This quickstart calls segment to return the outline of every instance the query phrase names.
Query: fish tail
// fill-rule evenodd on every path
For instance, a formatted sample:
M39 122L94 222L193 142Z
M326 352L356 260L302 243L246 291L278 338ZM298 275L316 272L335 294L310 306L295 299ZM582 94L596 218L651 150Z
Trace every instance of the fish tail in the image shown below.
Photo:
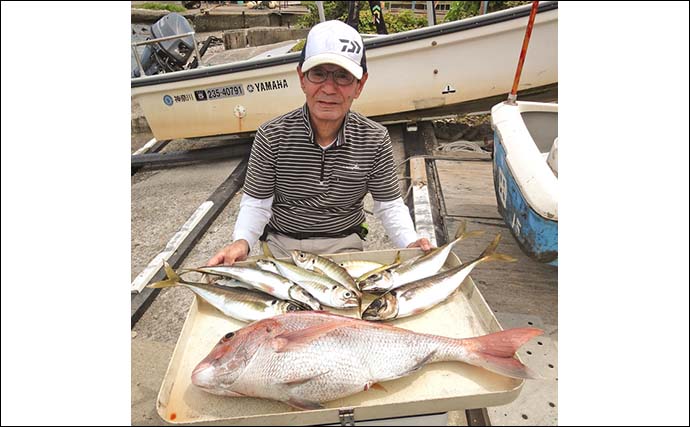
M456 232L453 243L454 244L462 240L466 239L470 237L475 237L484 234L483 230L466 231L466 221L462 221L459 226Z
M264 256L271 259L274 258L274 257L271 251L267 242L268 241L263 241L262 244L262 248Z
M462 359L467 363L510 377L528 379L541 379L541 376L515 358L515 353L521 346L534 337L543 334L542 330L535 328L515 328L474 338L462 339L461 343L466 352L466 356Z
M459 238L465 234L466 226L466 221L464 220L462 221L461 221L456 232L454 239L455 240L459 239Z
M183 283L180 277L168 263L166 260L164 263L164 269L166 273L167 279L149 285L146 287L153 288L162 288L174 286L179 283Z
M496 253L495 251L499 243L501 237L500 232L484 251L480 255L478 259L482 261L500 261L513 262L517 260L513 257L506 254Z

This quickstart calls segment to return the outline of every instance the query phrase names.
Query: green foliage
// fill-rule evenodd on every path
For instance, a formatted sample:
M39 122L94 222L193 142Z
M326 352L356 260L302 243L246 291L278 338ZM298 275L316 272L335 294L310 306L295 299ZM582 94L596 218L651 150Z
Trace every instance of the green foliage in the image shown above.
M454 1L444 19L444 22L449 22L463 19L479 15L479 12L481 1ZM526 4L532 3L528 1L489 1L487 7L487 13L507 9Z
M303 49L306 42L306 39L301 39L296 45L291 48L289 52L301 52L302 48Z
M338 20L345 22L348 14L349 2L343 1L323 1L325 20ZM320 21L317 7L315 1L304 1L301 5L308 7L310 14L304 15L298 20L297 25L300 28L310 28L319 23ZM369 5L366 1L360 1L360 7L363 9Z
M394 33L427 26L427 21L426 16L419 16L408 10L403 10L397 14L392 14L387 11L383 13L388 33ZM348 2L336 1L323 1L325 20L338 20L345 22L347 19L349 7ZM363 34L377 34L370 8L367 1L360 1L360 19L359 32ZM319 23L319 17L317 8L315 2L302 2L311 12L307 15L303 15L299 20L297 24L300 28L310 28Z
M411 10L403 10L396 14L393 14L384 12L383 16L387 31L391 34L427 26L427 20L426 16L421 16L415 15ZM368 7L360 12L360 19L359 32L363 34L376 34L377 32L371 11Z
M187 9L180 5L173 4L151 3L145 3L135 6L138 8L144 9L159 10L166 10L172 12L186 12Z

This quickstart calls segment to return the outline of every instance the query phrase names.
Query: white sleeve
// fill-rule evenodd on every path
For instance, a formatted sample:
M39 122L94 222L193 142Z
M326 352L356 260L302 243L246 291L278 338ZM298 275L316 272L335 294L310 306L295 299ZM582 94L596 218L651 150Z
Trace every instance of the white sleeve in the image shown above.
M373 213L382 223L387 234L398 248L404 248L415 241L419 238L414 228L414 225L408 210L401 197L392 201L382 202L374 200L374 204Z
M273 197L265 199L258 199L243 193L240 205L240 209L232 236L233 241L244 239L249 243L250 250L256 243L263 232L264 228L269 221L272 215L271 207L273 202Z

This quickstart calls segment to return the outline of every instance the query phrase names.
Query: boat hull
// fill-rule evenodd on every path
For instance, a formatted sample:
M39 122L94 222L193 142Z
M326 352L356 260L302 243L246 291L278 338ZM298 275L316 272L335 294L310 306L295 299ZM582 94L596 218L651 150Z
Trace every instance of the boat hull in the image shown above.
M539 149L532 137L544 129L528 130L524 123L514 123L521 118L520 111L507 117L498 113L510 107L500 104L492 109L494 128L493 176L498 210L525 254L539 262L558 265L558 201L557 178L547 164L544 155L545 148ZM557 107L556 105L555 122L546 126L549 136L544 138L553 141L553 133L557 126Z
M365 41L369 78L362 94L354 103L352 109L373 118L399 113L433 111L443 107L461 104L505 94L510 91L517 54L520 50L527 21L527 16L499 15L501 19L492 18L491 14L465 24L449 23L426 29L415 30ZM160 140L177 138L252 132L265 122L302 105L305 99L297 75L298 53L284 55L284 57L207 67L159 76L144 77L132 80L132 99L140 104L154 136ZM537 14L528 57L522 72L519 90L553 86L557 81L557 9L552 8Z

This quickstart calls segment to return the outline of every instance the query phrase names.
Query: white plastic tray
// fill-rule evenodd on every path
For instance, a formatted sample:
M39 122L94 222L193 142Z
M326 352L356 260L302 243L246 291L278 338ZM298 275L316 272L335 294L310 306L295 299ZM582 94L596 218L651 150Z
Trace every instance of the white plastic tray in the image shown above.
M300 411L280 402L256 398L235 398L209 394L191 384L191 371L209 352L222 336L247 324L228 318L202 300L196 298L190 309L158 395L157 408L160 417L166 422L176 424L271 425L301 425L339 423L339 410L353 408L355 421L435 413L464 409L503 405L516 399L525 380L504 377L481 368L457 362L445 362L430 364L414 374L381 384L386 390L372 389L344 398L324 403L325 409ZM459 338L477 336L502 330L500 325L472 280L468 276L458 291L444 302L421 314L388 323L410 330ZM398 250L386 250L330 255L336 261L360 259L391 263ZM452 252L444 268L459 265L459 260ZM401 255L403 260L419 254L419 250L402 250ZM340 314L357 316L356 312L336 311Z

